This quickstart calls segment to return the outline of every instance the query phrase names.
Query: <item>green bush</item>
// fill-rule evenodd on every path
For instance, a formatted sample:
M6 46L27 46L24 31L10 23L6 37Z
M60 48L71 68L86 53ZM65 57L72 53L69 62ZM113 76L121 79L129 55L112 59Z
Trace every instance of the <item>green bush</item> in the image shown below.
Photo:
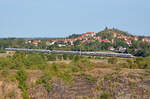
M17 79L19 83L18 86L22 91L22 93L23 99L29 99L27 92L27 81L26 83L27 77L27 71L26 73L25 69L22 69L17 72L16 79Z
M111 75L108 74L104 76L104 80L111 80Z
M13 64L11 61L11 59L7 57L0 57L0 70L3 69L7 68L11 68Z
M1 74L3 77L7 77L9 74L9 69L4 69Z
M57 55L57 59L61 61L63 56L61 55Z
M6 51L4 50L0 50L0 53L6 53Z
M66 60L67 60L68 56L67 54L63 54L63 59Z
M65 81L66 83L70 83L73 79L73 76L71 71L67 70L62 72L57 76L59 77Z
M118 59L119 58L113 57L108 59L108 63L113 64L117 64L118 60Z
M96 83L97 82L97 78L87 74L82 74L82 76L83 76L89 81L93 83Z
M100 97L100 99L112 99L112 94L108 92L104 91Z
M52 68L54 72L58 72L59 70L59 68L57 64L55 63L53 63L52 66Z
M87 58L82 58L82 59L78 57L74 59L71 63L71 65L73 65L77 67L81 70L86 70L92 67L93 65L93 63Z
M75 57L74 55L73 62L78 62L80 60L80 56L79 55L76 55Z
M41 55L37 54L30 54L25 56L24 55L23 61L23 65L24 63L25 68L30 69L44 69L46 67L47 63L46 61Z
M50 61L56 61L56 54L48 54L47 56L47 60Z
M128 59L127 58L128 68L132 69L135 68L134 65L134 60L132 59Z
M74 57L74 55L70 54L72 55L68 55L69 60L72 60Z
M80 70L80 68L76 66L72 66L71 68L72 72L79 72Z
M48 90L46 91L50 92L52 87L51 84L51 76L49 72L44 72L43 76L36 82L39 84L43 84L43 86Z

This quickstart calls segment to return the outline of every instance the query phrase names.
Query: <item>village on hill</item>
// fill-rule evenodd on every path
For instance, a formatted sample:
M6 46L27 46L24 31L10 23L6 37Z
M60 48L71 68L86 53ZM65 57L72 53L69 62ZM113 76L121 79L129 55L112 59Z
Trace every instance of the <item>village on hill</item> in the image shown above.
M20 48L39 49L57 50L76 51L106 51L123 53L127 53L131 54L135 56L149 56L150 54L150 38L148 37L133 35L123 31L116 29L108 29L107 26L104 30L97 33L95 32L88 32L80 34L73 34L65 38L6 38L0 39L0 52L5 52L4 48Z
M129 53L127 50L130 48L132 48L133 51L137 51L142 49L137 46L134 45L139 45L139 46L146 43L150 43L150 38L148 37L135 36L123 31L121 31L117 29L110 29L106 28L102 31L97 33L95 32L88 32L81 34L74 34L70 36L65 38L51 39L47 39L43 40L39 39L31 40L25 40L25 42L24 43L28 45L29 44L31 44L35 46L35 47L42 46L40 45L44 43L45 47L47 48L56 49L71 50L96 51L102 50L109 51L127 52ZM136 43L140 43L141 44L136 44ZM96 44L98 45L95 45ZM90 47L92 48L89 48Z

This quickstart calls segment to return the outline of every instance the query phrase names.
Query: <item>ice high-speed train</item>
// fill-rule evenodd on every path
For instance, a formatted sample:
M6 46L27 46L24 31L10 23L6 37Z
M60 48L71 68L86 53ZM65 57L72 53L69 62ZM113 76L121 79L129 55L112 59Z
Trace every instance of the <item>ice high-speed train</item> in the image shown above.
M10 51L19 51L30 52L34 52L47 53L62 54L69 54L80 55L91 56L95 56L110 57L114 57L129 58L134 58L134 56L130 54L118 53L111 53L107 52L109 53L105 52L94 52L80 51L70 51L56 50L51 50L37 49L32 49L18 48L5 48L5 50Z

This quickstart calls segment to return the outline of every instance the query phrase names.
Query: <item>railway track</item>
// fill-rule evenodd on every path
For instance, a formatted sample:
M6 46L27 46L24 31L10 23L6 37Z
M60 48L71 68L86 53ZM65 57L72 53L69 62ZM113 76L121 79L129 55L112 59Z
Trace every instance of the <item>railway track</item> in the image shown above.
M32 49L18 48L5 48L5 50L10 51L17 51L32 52L47 53L62 54L69 54L80 55L91 56L95 56L110 57L114 57L129 58L134 58L134 56L130 54L118 53L114 53L100 52L94 52L80 51L70 51L56 50L52 50L38 49Z

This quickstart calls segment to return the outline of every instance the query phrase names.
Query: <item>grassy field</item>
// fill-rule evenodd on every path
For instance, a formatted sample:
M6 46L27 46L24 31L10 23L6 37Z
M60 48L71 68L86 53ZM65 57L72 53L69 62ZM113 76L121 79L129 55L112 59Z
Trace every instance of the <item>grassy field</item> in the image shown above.
M5 57L9 55L5 53L0 53L0 57Z

